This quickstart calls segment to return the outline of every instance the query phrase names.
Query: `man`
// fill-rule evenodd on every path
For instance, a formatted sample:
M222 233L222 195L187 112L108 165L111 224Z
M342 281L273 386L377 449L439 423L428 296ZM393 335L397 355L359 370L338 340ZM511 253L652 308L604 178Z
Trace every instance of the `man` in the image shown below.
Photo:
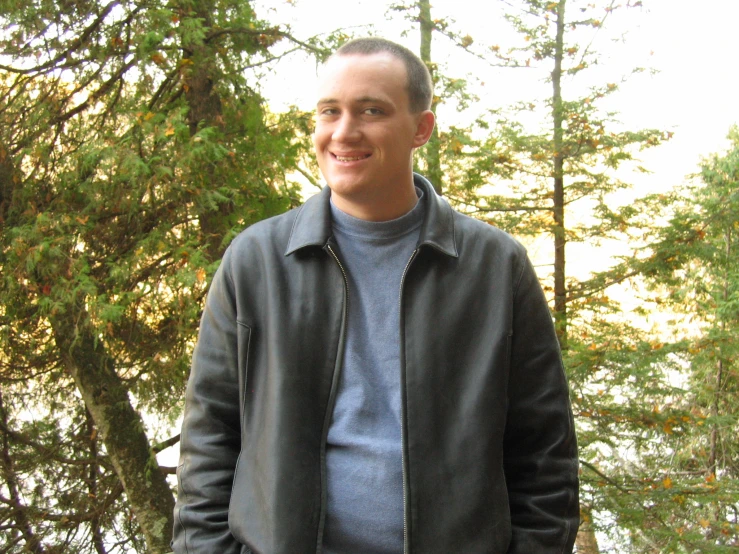
M329 60L321 73L314 140L316 156L329 187L298 209L249 227L228 248L209 292L187 392L182 435L174 546L176 552L240 553L570 553L578 525L577 459L573 424L561 359L546 301L522 246L500 231L453 211L424 178L412 173L412 153L429 139L434 123L430 77L422 61L406 49L383 39L360 39L343 45Z

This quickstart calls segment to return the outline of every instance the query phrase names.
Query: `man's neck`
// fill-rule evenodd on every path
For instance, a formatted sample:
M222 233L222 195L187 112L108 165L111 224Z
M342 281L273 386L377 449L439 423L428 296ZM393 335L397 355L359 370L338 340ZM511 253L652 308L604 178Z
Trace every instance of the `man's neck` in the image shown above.
M335 206L343 212L356 218L368 221L387 221L399 218L411 211L419 200L411 178L410 186L394 191L391 197L386 196L363 199L348 198L332 192L332 200Z

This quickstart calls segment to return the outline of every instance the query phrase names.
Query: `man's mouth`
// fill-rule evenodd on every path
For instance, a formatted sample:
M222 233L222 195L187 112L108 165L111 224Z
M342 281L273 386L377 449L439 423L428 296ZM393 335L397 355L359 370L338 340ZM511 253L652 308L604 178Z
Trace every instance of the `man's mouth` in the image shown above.
M345 155L333 154L336 160L343 162L349 162L362 160L368 158L372 154L352 155L351 156Z

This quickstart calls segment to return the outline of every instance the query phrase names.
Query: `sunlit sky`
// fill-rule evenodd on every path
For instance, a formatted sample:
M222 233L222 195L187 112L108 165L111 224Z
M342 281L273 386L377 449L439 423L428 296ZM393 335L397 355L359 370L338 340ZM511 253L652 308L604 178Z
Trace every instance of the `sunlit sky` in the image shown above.
M735 0L643 0L643 8L616 10L600 31L592 33L593 47L604 54L597 69L589 70L589 77L600 83L617 82L634 67L647 67L657 71L632 76L609 101L608 109L617 111L624 126L631 129L650 127L673 131L673 139L661 147L645 153L642 159L652 175L633 178L638 187L652 190L678 183L696 170L700 157L724 149L727 144L725 138L731 125L739 123L739 72L736 68L736 23L739 19L739 1ZM343 27L358 35L373 33L400 42L418 52L419 32L396 11L388 20L388 0L362 0L351 2L344 0L263 0L257 6L259 16L280 24L290 23L295 37L306 37ZM516 100L532 99L546 91L541 72L492 68L455 48L445 37L435 36L431 54L435 61L446 63L445 71L452 76L463 78L473 73L486 84L476 90L480 98L479 107L500 108ZM437 0L432 3L432 17L440 19L452 18L451 28L463 35L469 34L480 48L494 44L506 47L514 37L509 25L499 15L504 3L491 0ZM277 110L292 102L305 109L312 109L316 65L306 58L288 58L277 65L265 81L265 94ZM456 113L440 112L440 126L455 124ZM611 40L623 36L623 42Z

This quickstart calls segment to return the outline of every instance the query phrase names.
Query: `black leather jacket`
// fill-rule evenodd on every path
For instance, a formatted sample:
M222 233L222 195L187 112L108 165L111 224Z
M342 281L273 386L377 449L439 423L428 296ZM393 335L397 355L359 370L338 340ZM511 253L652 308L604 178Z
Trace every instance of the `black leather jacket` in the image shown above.
M425 215L418 246L408 263L399 293L401 361L405 544L406 553L512 553L531 554L571 552L578 524L578 469L573 422L559 349L545 298L523 247L499 230L453 211L423 177L415 176L416 184L424 189ZM320 552L326 503L325 447L342 360L347 304L346 279L332 244L328 188L297 209L251 226L234 240L223 258L208 295L186 395L173 546L176 552L294 554Z

